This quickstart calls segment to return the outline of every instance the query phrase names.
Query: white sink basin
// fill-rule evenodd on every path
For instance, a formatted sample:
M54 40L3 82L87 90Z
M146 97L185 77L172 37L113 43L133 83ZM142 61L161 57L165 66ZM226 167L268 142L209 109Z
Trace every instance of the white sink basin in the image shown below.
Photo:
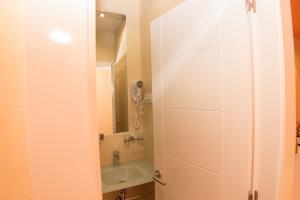
M102 182L102 192L105 193L114 191L128 188L147 183L152 182L152 177L154 169L153 168L153 164L147 161L134 161L124 164L122 164L118 167L109 166L103 167L101 170Z
M109 185L113 185L123 183L125 183L129 181L133 181L143 176L143 171L137 167L135 166L119 166L121 167L110 168L102 171L102 180L104 184Z

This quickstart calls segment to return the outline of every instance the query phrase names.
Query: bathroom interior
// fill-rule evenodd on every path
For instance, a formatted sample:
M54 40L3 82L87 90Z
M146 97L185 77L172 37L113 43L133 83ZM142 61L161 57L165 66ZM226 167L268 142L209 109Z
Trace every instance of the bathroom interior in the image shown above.
M156 172L154 168L153 120L152 93L152 83L150 31L150 24L153 20L182 2L184 0L177 0L165 2L159 1L124 1L124 4L119 2L118 3L102 0L97 0L96 23L96 59L97 64L96 71L97 93L97 132L99 139L103 200L129 200L133 199L140 200L155 200L155 188L153 176ZM294 23L296 63L299 67L300 36L298 30L299 24L299 12L296 11L300 6L298 2L292 0L292 6ZM295 188L294 196L295 200L299 198L297 193L299 190L300 174L296 171ZM297 87L300 88L299 77L297 74ZM296 169L300 167L300 160L296 164ZM297 99L300 99L300 92L297 92ZM300 113L300 106L296 112ZM299 114L296 119L299 121Z
M177 0L165 2L161 1L129 0L116 2L105 0L97 0L96 23L96 58L97 65L96 69L97 97L97 133L99 137L100 156L103 200L123 200L127 199L146 200L154 200L155 197L153 176L154 172L153 127L152 120L152 82L150 46L150 22L168 10L180 3L183 0Z
M150 123L146 132L144 128L144 116L151 117L151 93L145 93L144 84L140 75L141 71L140 66L134 66L132 51L128 51L128 29L132 28L128 25L127 16L119 13L107 12L103 10L97 10L96 15L96 52L97 64L96 68L97 100L97 131L99 135L101 162L102 191L104 200L133 199L154 199L154 185L152 177L153 173L153 149L151 129L149 129Z
M296 155L296 171L292 170L295 158L295 114L285 114L294 112L295 75L291 55L292 48L281 48L292 44L292 34L282 35L291 32L290 9L289 1L281 1L283 14L279 12L279 1L269 0L257 1L257 11L253 4L245 5L245 1L227 0L79 0L65 1L5 0L0 2L0 44L1 93L0 106L1 146L0 199L9 200L144 200L163 199L182 200L186 199L225 200L255 199L256 194L263 200L290 200L294 181L294 200L299 200L300 182L300 154ZM293 8L297 73L297 102L300 98L299 63L299 1L292 0ZM249 31L250 24L255 31ZM300 105L296 111L300 114ZM282 21L287 22L284 28Z

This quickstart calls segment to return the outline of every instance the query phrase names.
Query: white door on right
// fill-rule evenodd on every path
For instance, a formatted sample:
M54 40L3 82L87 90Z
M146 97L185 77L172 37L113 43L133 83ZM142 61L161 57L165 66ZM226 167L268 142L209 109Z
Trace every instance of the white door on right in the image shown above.
M250 35L248 19L244 0L188 0L154 21L151 25L152 49L153 99L155 167L161 174L156 183L156 200L247 200L249 190L251 190L252 162L252 73Z

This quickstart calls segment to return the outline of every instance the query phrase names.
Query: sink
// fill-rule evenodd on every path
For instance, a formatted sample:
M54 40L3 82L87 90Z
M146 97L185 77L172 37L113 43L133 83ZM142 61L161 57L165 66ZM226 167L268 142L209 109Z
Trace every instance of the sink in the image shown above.
M110 166L106 166L101 169L102 187L102 193L106 193L119 190L128 188L143 184L148 183L153 181L152 177L154 170L153 164L147 161L141 160L139 161L133 161L123 164L122 164L118 167Z
M143 176L143 171L137 167L135 166L120 166L122 167L109 168L111 169L103 170L102 173L102 180L104 184L109 185L113 185L123 183L125 183L129 181L133 181Z

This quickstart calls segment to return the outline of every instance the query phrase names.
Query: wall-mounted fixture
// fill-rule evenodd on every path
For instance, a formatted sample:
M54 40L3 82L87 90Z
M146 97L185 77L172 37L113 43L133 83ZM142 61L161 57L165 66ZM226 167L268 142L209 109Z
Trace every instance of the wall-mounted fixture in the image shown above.
M120 163L120 151L116 150L113 152L113 166L115 167L119 167Z
M135 107L134 122L134 127L137 131L138 130L143 126L144 106L144 99L143 88L144 84L143 81L139 80L140 81L134 81L131 86L131 93L132 99L135 103Z
M142 141L145 139L141 136L135 136L137 137L133 136L127 136L129 137L125 137L124 142L125 143L129 143L137 141Z

